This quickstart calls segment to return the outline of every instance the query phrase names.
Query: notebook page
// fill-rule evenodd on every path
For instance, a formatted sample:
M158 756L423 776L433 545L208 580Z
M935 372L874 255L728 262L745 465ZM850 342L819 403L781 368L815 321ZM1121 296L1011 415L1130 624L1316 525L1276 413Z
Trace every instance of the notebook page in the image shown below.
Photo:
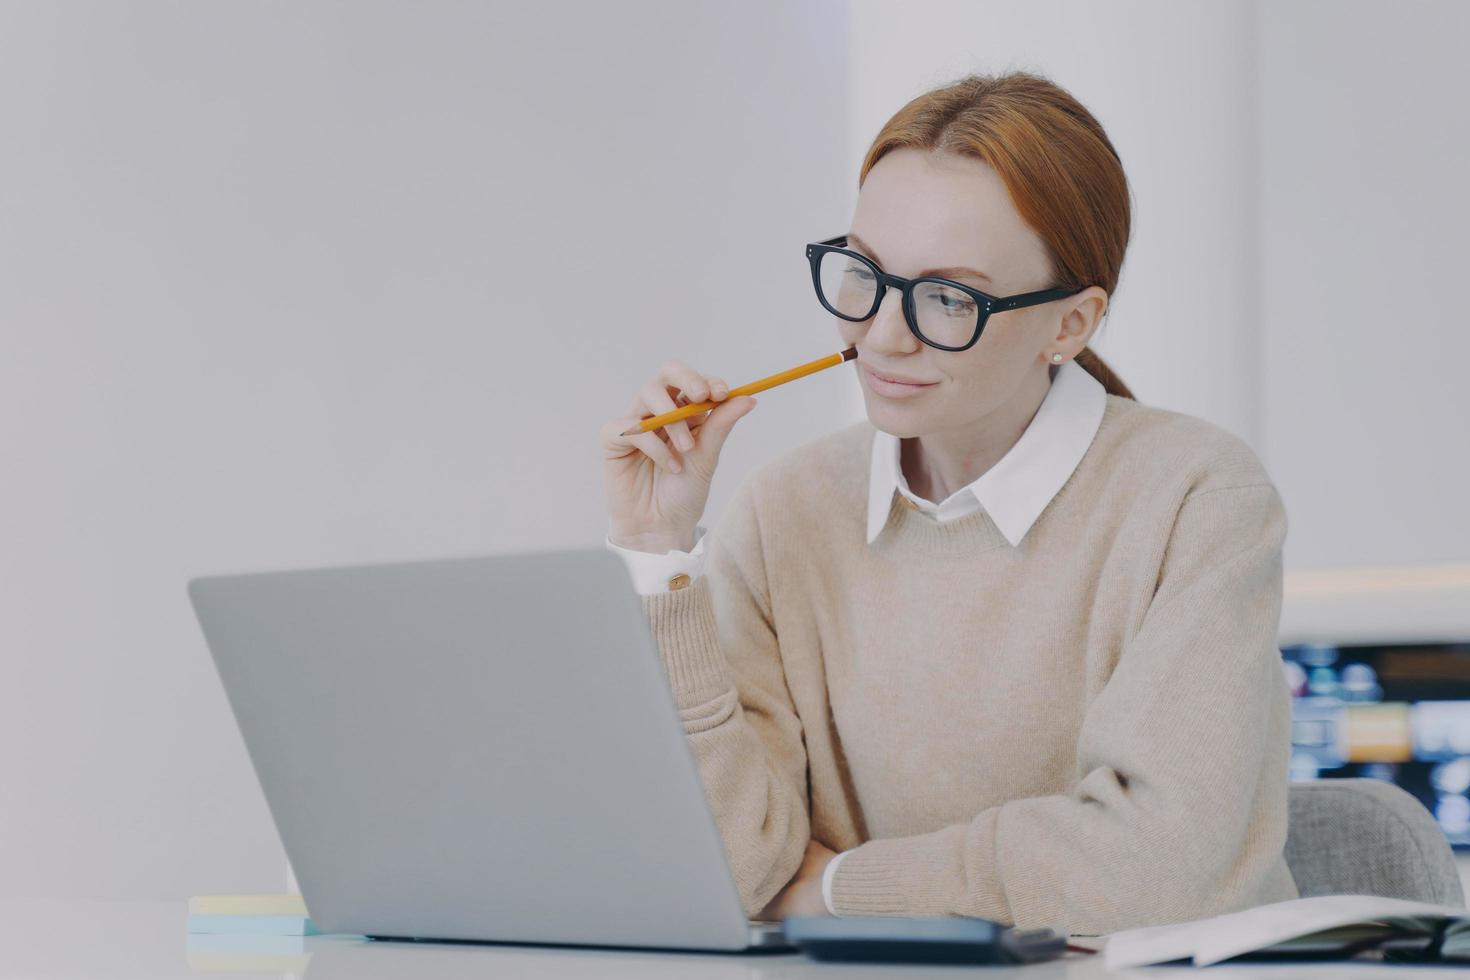
M1470 914L1465 908L1362 895L1338 895L1293 899L1199 920L1120 931L1109 936L1104 955L1107 969L1112 970L1193 957L1194 965L1205 965L1318 931L1351 924L1379 920L1384 917L1441 916L1465 917Z
M1195 965L1209 965L1242 953L1265 948L1291 938L1345 925L1394 918L1410 919L1417 916L1438 917L1460 917L1470 914L1465 908L1366 895L1333 895L1290 900L1261 906L1211 920L1216 926L1199 934L1194 954Z
M1212 919L1130 929L1110 934L1104 948L1104 959L1108 970L1168 962L1192 957L1196 947L1198 934Z

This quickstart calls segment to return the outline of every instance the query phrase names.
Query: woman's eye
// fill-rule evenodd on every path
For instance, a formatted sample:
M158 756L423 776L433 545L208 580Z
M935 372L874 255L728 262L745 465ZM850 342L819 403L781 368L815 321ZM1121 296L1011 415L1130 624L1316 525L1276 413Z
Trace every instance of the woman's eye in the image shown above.
M850 266L847 271L849 275L856 277L860 282L868 282L872 281L873 277L871 270L861 266Z
M944 312L962 315L971 315L975 310L974 302L964 298L941 293L934 295Z

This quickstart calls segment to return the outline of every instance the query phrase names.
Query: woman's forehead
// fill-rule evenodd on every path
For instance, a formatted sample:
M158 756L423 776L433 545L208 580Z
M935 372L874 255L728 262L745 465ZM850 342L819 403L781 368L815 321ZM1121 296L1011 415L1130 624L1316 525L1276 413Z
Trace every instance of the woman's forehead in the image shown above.
M943 158L904 147L885 155L870 169L860 191L851 227L888 271L904 276L931 267L958 265L983 270L994 279L1024 278L1034 265L1047 261L1039 239L1019 216L1000 177L985 162L944 153Z

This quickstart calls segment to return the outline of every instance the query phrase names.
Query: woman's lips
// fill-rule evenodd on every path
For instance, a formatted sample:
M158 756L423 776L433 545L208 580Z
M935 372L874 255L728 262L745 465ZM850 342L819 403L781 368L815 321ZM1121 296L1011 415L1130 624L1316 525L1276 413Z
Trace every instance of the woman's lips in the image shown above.
M899 398L912 397L920 394L938 383L912 384L884 380L864 364L863 371L867 378L870 387L878 394L891 398Z

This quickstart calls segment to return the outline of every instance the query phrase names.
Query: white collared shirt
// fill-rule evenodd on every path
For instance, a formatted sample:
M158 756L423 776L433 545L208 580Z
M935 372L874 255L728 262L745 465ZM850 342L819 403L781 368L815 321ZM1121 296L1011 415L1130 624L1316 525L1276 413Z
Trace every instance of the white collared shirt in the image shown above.
M878 429L872 444L866 539L872 545L887 523L895 490L943 524L984 508L1013 547L1017 546L1034 522L1074 472L1097 433L1106 407L1106 388L1073 360L1058 367L1043 402L1016 444L985 473L938 504L915 495L909 488L900 463L901 439ZM664 554L637 551L613 545L608 535L604 544L625 559L636 591L643 595L667 590L671 578L682 573L692 579L702 572L706 528L702 525L696 529L696 544L690 552L672 550ZM830 861L823 874L822 891L828 910L832 913L831 881L842 854Z
M984 474L937 505L911 492L900 467L900 438L878 429L873 442L866 541L871 544L886 525L895 489L927 513L944 523L984 508L1013 547L1017 546L1040 514L1073 473L1099 429L1106 402L1105 387L1073 360L1060 366L1040 407L1016 444Z

